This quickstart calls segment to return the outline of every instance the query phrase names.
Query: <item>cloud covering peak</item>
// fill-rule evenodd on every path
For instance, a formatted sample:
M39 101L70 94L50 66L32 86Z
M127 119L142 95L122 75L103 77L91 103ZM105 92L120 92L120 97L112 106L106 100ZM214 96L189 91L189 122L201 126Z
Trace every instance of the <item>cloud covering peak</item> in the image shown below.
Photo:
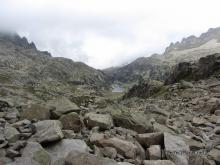
M163 1L165 0L79 0L38 0L34 1L26 0L1 0L0 11L0 29L5 29L18 32L19 34L27 37L30 41L34 41L38 49L50 51L54 56L60 56L70 58L76 61L81 61L93 67L101 69L124 64L140 56L147 56L153 53L162 53L167 45L171 42L179 40L183 37L193 34L198 36L201 32L205 32L208 28L220 26L219 18L220 12L218 8L220 4L219 0L193 0L195 1L187 0L183 1L171 0Z

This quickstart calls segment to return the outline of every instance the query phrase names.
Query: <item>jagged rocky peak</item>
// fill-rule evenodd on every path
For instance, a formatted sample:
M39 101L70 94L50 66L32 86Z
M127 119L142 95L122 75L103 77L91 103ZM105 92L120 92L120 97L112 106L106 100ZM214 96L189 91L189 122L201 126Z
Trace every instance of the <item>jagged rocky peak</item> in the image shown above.
M181 42L172 43L166 48L165 53L166 54L167 54L173 51L177 50L184 50L193 48L198 47L208 42L209 41L216 39L219 43L220 39L220 27L218 28L210 28L207 32L203 33L198 37L192 35L186 38L183 38Z
M4 41L4 42L6 41L11 42L17 46L18 46L28 49L36 49L36 47L34 43L32 42L29 43L26 37L20 37L17 33L13 32L0 31L0 41Z

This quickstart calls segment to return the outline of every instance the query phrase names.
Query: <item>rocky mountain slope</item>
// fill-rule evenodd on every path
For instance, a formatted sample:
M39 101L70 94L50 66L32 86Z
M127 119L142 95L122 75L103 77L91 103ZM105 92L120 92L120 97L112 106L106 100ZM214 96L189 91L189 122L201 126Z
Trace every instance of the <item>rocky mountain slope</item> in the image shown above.
M135 86L121 98L116 100L110 98L105 95L109 87L108 78L105 74L81 63L76 63L68 59L51 57L50 53L37 50L33 43L28 43L26 39L15 35L0 36L0 81L1 85L0 90L0 165L130 165L220 165L220 81L219 54L210 55L195 62L184 62L176 65L167 71L165 83L154 80L145 80L141 78L137 78L140 84ZM149 60L154 61L155 56ZM136 62L141 64L142 60ZM159 62L155 61L162 68Z
M166 48L165 52L161 55L153 55L150 57L143 58L145 57L140 58L129 64L125 66L116 68L107 69L103 71L110 76L113 81L117 81L125 83L138 82L141 76L145 80L149 78L155 80L164 81L173 66L181 62L197 61L199 59L208 55L216 53L220 53L220 28L214 28L208 30L208 32L202 34L198 37L192 36L183 39L181 42L171 43L169 47Z
M50 53L37 50L34 43L28 43L27 39L19 37L17 34L9 33L0 33L0 86L1 84L0 96L9 97L12 95L17 96L21 96L21 98L28 100L30 96L31 100L46 100L55 96L62 95L76 95L82 93L90 95L90 94L99 92L105 90L109 87L108 78L100 71L94 69L82 63L78 62L73 62L72 60L58 57L51 57Z

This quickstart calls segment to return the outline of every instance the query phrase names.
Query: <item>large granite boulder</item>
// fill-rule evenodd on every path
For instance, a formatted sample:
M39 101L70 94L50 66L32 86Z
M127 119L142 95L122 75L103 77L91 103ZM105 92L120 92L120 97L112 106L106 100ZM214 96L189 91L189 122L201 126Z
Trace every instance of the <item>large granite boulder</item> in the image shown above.
M189 154L190 150L189 147L182 138L172 135L168 133L164 133L164 140L165 152L167 159L172 161L176 164L181 165L188 165L189 163Z
M33 119L41 120L45 120L50 119L50 109L52 109L46 106L47 105L37 104L31 104L23 108L23 110L20 114L20 118L22 119L35 120Z
M82 123L80 117L77 113L73 112L69 113L65 115L62 115L60 119L59 119L61 122L63 126L63 129L72 130L76 131L74 132L79 132L82 126Z
M94 113L90 112L92 113L87 113L85 116L84 121L87 126L87 127L92 128L97 126L102 130L110 129L114 125L113 122L111 115L107 114L98 114Z
M90 142L98 145L104 147L111 147L116 149L118 154L119 153L126 158L131 159L136 159L139 155L140 157L141 152L139 146L136 145L128 141L120 139L115 137L111 138L103 138L103 135L101 134L95 134L90 138Z
M60 159L65 159L65 158L70 152L74 151L78 151L84 153L89 153L89 148L84 141L77 139L64 139L52 145L47 146L45 149L52 157L52 162L55 162Z
M148 133L142 134L138 134L136 139L137 139L140 144L144 147L148 147L152 145L159 145L163 146L164 137L163 133L159 132L154 132L156 133Z
M153 132L153 126L150 121L147 115L141 112L130 111L128 110L113 109L111 112L111 113L113 117L114 124L118 127L121 127L133 130L139 133L149 133Z
M63 138L63 134L61 128L62 130L62 125L60 121L56 120L43 120L45 121L40 121L34 124L35 128L36 126L36 132L34 136L33 134L33 140L34 138L37 142L42 143L55 142L53 141L61 140Z
M168 160L144 160L143 165L175 165L172 161ZM175 164L178 165L180 164Z
M117 165L117 163L113 160L100 157L87 153L80 152L74 151L72 153L71 151L65 159L65 163L69 165Z
M49 153L46 150L45 151L41 145L35 142L28 142L26 146L23 150L21 155L22 156L15 159L15 162L7 164L10 165L50 165L51 161L51 157Z
M60 97L56 98L52 100L50 100L47 104L47 105L52 107L55 109L51 110L51 117L56 119L63 115L64 114L70 113L71 112L75 112L79 113L81 109L74 103L72 102L68 99L64 97Z

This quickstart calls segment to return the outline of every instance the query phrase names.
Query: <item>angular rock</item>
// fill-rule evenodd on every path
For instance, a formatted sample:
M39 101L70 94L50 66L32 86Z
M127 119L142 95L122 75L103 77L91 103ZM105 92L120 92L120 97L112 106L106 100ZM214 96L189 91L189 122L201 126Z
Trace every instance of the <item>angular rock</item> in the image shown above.
M61 140L63 138L63 134L61 128L62 130L62 125L60 121L56 120L43 120L45 121L40 121L34 124L36 128L36 133L33 137L37 142L42 143L55 142L53 141Z
M208 153L208 157L213 160L215 161L216 165L220 164L220 150L218 149L213 149Z
M217 116L220 116L220 110L216 110L214 114Z
M20 134L17 130L17 129L13 127L8 124L8 125L5 126L5 128L4 132L6 140L10 143L13 143L19 140L20 136Z
M139 112L122 111L118 110L114 110L111 112L113 117L114 123L117 127L121 127L133 130L139 133L149 133L153 132L153 125L149 122L151 121L147 120L147 115L143 113Z
M92 144L99 144L100 140L104 139L105 135L104 137L104 134L98 133L92 133L91 137L89 138L91 139L89 139Z
M104 139L106 138L99 140L98 144L102 146L103 147L112 147L116 149L118 153L125 157L126 158L135 159L138 155L140 152L137 146L134 144L128 141L119 139L114 137L115 138Z
M65 160L65 163L69 165L117 165L117 163L113 160L100 157L90 154L86 153L78 152L74 152L74 151L70 153L69 153Z
M102 152L104 156L110 158L111 159L115 159L117 154L117 150L115 148L109 147L104 147Z
M144 160L143 165L175 165L172 161L168 160ZM178 165L180 164L175 164Z
M35 104L31 104L24 108L24 109L20 114L20 118L22 119L35 120L33 119L40 120L45 120L50 119L50 110L51 108L45 106L47 105Z
M77 139L64 139L59 142L52 145L46 147L45 150L49 153L51 154L52 158L52 162L54 162L60 159L64 159L70 152L75 151L73 152L78 151L84 153L89 153L89 148L84 141Z
M148 156L150 160L160 160L162 156L161 153L161 149L160 145L154 145L150 146L147 150Z
M56 98L52 100L51 99L48 103L47 102L48 106L54 107L54 110L51 110L51 115L52 115L51 117L56 119L63 115L64 114L70 113L71 112L75 112L79 113L81 110L76 104L72 102L68 99L64 97L59 97L57 98Z
M207 120L202 117L194 117L192 121L193 125L197 126L201 125L205 125L207 122Z
M157 133L152 133L138 134L136 140L137 138L137 140L142 146L146 148L147 147L151 146L152 145L159 145L163 146L163 140L164 136L163 133L159 132L155 132Z
M119 162L116 164L121 165L133 165L133 164L126 162Z
M77 137L75 136L77 136L73 130L62 130L63 134L65 139L73 139Z
M16 161L8 164L9 165L49 165L51 162L51 157L48 152L43 149L41 145L35 142L28 142L27 146L24 148L21 154L21 157L16 158L15 160Z
M168 133L164 133L164 140L165 152L167 159L172 161L176 164L181 165L188 165L189 157L189 151L190 151L189 147L182 139L182 138L172 135Z
M60 120L63 126L63 129L68 129L76 131L74 132L79 132L82 126L82 123L80 117L77 113L73 112L71 113L69 113L65 115L62 115L59 120Z
M111 129L109 128L113 127L113 122L112 117L108 114L99 114L91 113L87 113L85 116L84 121L87 126L87 127L92 128L97 126L102 130Z

